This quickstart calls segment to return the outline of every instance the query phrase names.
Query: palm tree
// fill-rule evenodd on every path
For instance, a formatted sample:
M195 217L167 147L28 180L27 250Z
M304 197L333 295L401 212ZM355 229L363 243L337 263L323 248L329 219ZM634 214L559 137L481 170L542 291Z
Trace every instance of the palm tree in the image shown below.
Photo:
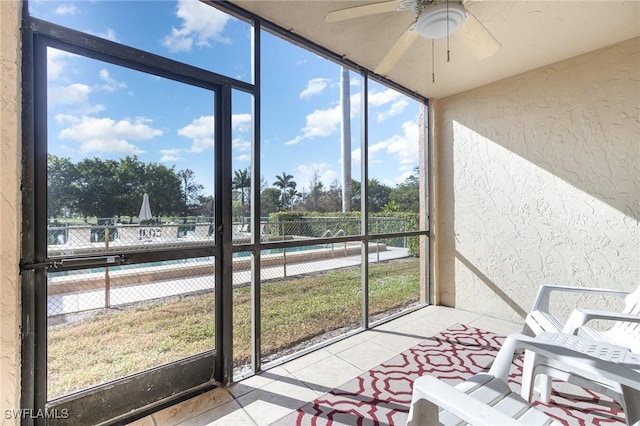
M283 206L286 208L289 204L291 200L287 193L287 189L291 189L295 190L297 183L293 180L293 176L284 172L280 175L276 175L276 181L272 184L281 190L281 195Z
M295 187L289 187L286 193L287 200L289 201L290 205L290 209L293 210L294 204L294 200L300 196L301 194L297 191Z
M251 183L250 175L248 169L245 168L244 170L236 170L234 173L234 177L232 183L234 189L239 191L241 200L241 212L244 217L245 203L245 198L246 194L245 189L250 187Z

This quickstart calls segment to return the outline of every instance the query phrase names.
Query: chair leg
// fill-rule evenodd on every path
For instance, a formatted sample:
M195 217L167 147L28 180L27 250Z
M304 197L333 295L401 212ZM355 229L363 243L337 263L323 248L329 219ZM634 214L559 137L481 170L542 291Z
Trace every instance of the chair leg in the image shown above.
M623 406L625 417L626 417L627 425L632 425L636 426L640 425L640 390L634 389L627 386L621 385L621 402Z
M546 404L550 403L551 385L551 380L549 376L545 374L537 375L536 382L535 391L539 392L539 397L540 401Z
M551 390L551 381L548 375L544 374L536 374L536 367L540 364L544 364L544 358L531 351L526 351L525 354L523 366L521 393L522 398L530 402L534 401L534 392L538 392L540 401L544 403L549 403Z
M527 401L532 402L533 398L533 386L535 377L534 372L535 353L529 351L525 351L523 366L522 378L521 391L521 397Z
M438 406L425 399L419 398L414 398L411 405L406 425L409 426L435 426L440 425L439 418L439 414L440 410Z

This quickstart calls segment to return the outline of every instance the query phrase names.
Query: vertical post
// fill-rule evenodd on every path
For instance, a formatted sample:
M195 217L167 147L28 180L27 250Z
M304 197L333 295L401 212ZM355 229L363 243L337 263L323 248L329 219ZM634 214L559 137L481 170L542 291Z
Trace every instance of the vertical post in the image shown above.
M231 105L232 89L229 84L224 84L216 91L215 100L215 120L214 169L215 177L214 181L216 242L215 249L215 285L214 289L215 335L216 358L214 376L224 387L233 381L233 270L232 213L231 192L232 182L232 141L232 125L231 121L232 111Z
M109 268L108 265L105 269L105 308L110 308L110 285ZM108 225L105 229L105 252L109 252L109 245L110 237L109 228Z
M283 277L287 277L287 270L286 253L286 248L283 248Z
M286 255L286 248L283 248L283 277L286 277L287 275ZM285 241L286 237L286 233L285 231L286 225L286 221L282 221L282 241Z
M351 210L351 130L351 121L350 90L349 71L344 65L341 69L341 94L340 98L342 110L341 131L342 165L342 212L350 212Z
M253 76L252 80L256 89L252 99L253 135L251 145L251 228L251 241L253 248L251 287L252 320L251 331L252 352L251 361L253 374L261 371L261 360L262 356L261 347L261 325L262 321L261 310L261 251L254 248L261 243L262 236L260 218L261 203L260 190L261 162L260 143L261 115L260 111L261 77L261 22L255 18L252 28L252 57L253 61L252 68Z
M368 191L368 76L366 70L361 73L361 120L360 124L361 128L361 193L360 207L361 215L360 231L363 236L361 247L361 262L362 266L361 277L361 325L363 329L369 329L369 226Z

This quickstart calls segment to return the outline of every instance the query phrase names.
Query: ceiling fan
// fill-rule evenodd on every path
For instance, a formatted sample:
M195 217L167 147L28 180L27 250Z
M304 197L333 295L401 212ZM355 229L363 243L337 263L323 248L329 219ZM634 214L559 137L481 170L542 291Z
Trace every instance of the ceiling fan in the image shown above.
M464 0L390 0L381 2L356 6L329 12L325 17L325 22L329 23L343 21L382 13L411 11L415 15L415 19L403 33L374 71L378 74L384 75L391 71L396 64L415 40L420 36L433 40L448 37L455 32L455 37L459 38L477 59L484 59L490 57L500 48L500 44L495 38L463 4Z

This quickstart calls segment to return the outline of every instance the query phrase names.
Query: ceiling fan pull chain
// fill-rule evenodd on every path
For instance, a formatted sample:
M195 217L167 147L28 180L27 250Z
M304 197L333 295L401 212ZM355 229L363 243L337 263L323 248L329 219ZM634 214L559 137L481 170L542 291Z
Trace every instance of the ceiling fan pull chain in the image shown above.
M449 22L449 1L447 0L446 3L446 11L447 15L446 19L447 33L446 41L447 45L447 62L450 62L450 48L449 43L450 39Z
M433 39L431 39L432 49L432 59L432 82L435 83L435 56L434 52L435 48L435 40Z

